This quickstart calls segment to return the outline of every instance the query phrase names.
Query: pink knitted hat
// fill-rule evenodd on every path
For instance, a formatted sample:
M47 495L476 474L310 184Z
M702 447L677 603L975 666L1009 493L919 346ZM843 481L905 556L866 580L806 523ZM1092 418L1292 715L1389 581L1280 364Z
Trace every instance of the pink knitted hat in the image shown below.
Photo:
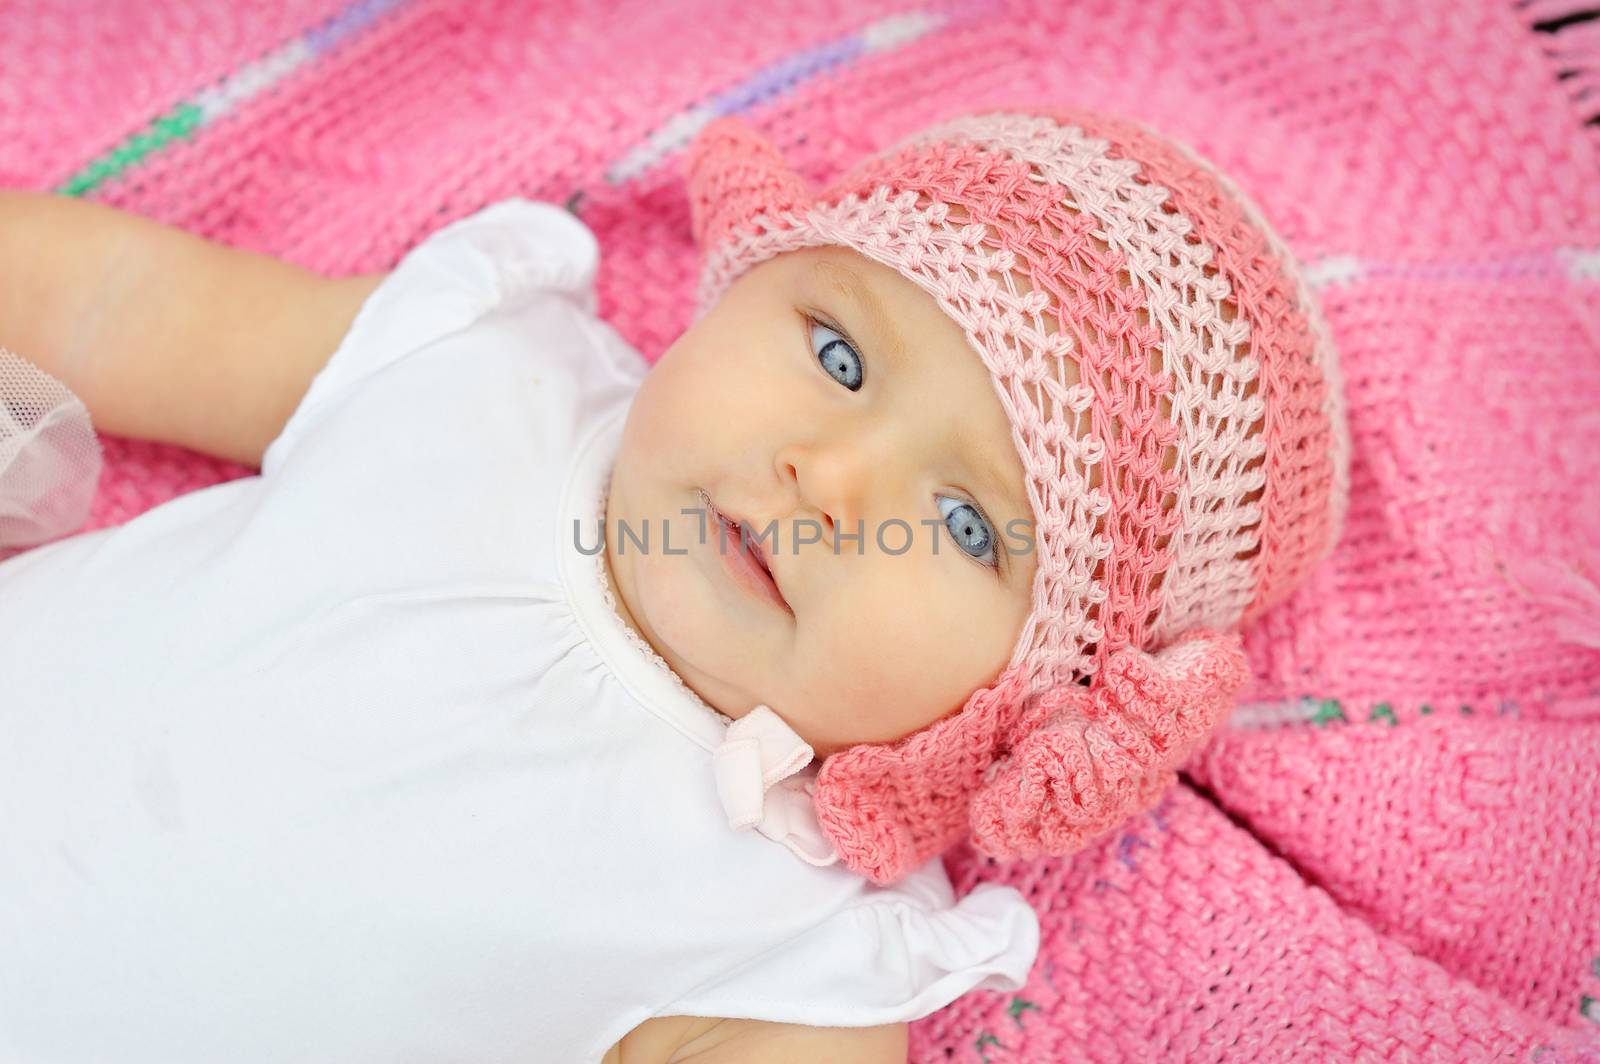
M1187 758L1223 720L1249 676L1237 628L1289 595L1340 537L1348 491L1348 439L1336 351L1291 253L1241 191L1190 148L1121 116L1078 109L1023 106L955 117L899 141L816 193L754 129L735 117L713 120L692 143L685 166L695 235L704 255L697 318L747 269L780 253L818 245L845 245L918 283L964 331L1009 417L1035 520L1032 607L1007 668L955 712L896 742L856 745L824 759L812 794L820 825L845 865L881 884L896 880L966 836L996 859L1070 853L1154 804Z

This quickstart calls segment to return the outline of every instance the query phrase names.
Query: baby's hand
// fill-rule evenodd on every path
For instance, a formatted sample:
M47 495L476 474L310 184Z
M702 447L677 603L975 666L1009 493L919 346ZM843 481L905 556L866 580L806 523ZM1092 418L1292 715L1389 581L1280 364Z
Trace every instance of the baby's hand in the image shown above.
M363 300L383 278L381 274L332 279L270 257L220 245L132 213L66 197L0 189L0 343L61 381L84 403L98 432L170 442L258 468L266 445L277 436L314 377L343 338Z

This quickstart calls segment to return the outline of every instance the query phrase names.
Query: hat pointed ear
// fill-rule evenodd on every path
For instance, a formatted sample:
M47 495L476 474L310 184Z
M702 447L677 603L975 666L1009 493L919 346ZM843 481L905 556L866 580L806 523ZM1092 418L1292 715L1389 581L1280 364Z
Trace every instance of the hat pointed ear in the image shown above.
M684 169L691 208L693 236L703 252L722 242L733 229L750 225L757 215L804 208L814 198L808 182L789 167L779 151L745 121L731 115L712 120L696 136L688 148Z

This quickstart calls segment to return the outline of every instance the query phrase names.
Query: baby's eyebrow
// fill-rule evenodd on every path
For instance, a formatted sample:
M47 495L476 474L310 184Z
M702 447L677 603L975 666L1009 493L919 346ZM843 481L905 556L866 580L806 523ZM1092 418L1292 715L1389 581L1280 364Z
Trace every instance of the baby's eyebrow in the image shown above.
M870 323L875 335L886 340L889 346L887 354L900 364L904 365L906 349L903 339L895 329L889 316L872 293L866 281L847 265L826 259L818 259L814 266L814 272L818 279L853 301Z
M955 428L955 435L963 452L970 456L981 455L983 459L971 461L973 466L992 492L1006 502L1013 513L1027 517L1031 515L1031 504L1017 495L1010 479L995 456L992 442L978 439L972 430L969 422L961 421Z

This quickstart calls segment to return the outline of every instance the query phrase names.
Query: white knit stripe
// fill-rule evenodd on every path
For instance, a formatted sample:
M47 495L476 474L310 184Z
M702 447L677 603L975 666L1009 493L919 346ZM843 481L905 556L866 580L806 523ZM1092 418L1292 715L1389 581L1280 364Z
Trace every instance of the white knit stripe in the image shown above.
M1310 722L1316 719L1321 709L1321 703L1311 697L1279 701L1238 703L1227 718L1226 728L1240 730L1260 730Z
M1342 536L1349 501L1349 467L1351 447L1346 409L1346 398L1342 368L1329 326L1311 289L1309 272L1302 267L1287 244L1272 226L1259 206L1225 173L1182 141L1171 139L1173 145L1198 165L1205 167L1237 203L1248 220L1262 233L1269 248L1285 265L1295 285L1297 309L1306 316L1314 341L1314 357L1327 385L1321 410L1330 425L1330 458L1332 466L1332 487L1329 500L1329 532L1326 549L1331 550Z
M1181 519L1168 544L1169 565L1156 598L1156 619L1151 632L1158 645L1195 626L1229 628L1238 621L1254 596L1252 560L1237 557L1258 545L1261 505L1242 501L1265 484L1265 465L1247 468L1266 451L1265 433L1246 434L1264 416L1265 397L1243 394L1259 374L1259 359L1243 350L1250 338L1249 323L1242 315L1224 322L1220 307L1232 290L1223 275L1207 277L1202 270L1216 257L1212 245L1184 240L1194 227L1185 215L1161 210L1171 193L1161 185L1134 183L1137 161L1107 157L1109 142L1045 116L991 113L963 116L930 129L912 141L970 142L1028 165L1041 179L1069 189L1071 206L1094 216L1103 226L1097 236L1124 255L1128 276L1146 292L1149 320L1161 330L1164 368L1172 372L1174 389L1171 417L1179 427L1177 467L1180 477L1176 505Z
M918 205L918 193L877 190L864 199L854 196L812 210L804 217L759 215L708 256L699 300L704 314L734 278L758 262L801 247L844 245L913 279L966 332L968 341L999 385L995 392L1013 426L1022 426L1018 453L1026 472L1026 487L1035 518L1050 512L1046 494L1066 507L1059 530L1040 519L1034 529L1038 565L1031 597L1034 605L1017 641L1010 667L1029 661L1033 683L1057 682L1075 673L1091 674L1096 666L1086 650L1104 635L1093 617L1108 592L1093 574L1113 545L1095 532L1112 507L1105 491L1089 489L1089 472L1105 450L1087 431L1093 393L1086 385L1041 379L1038 390L1073 415L1074 424L1053 425L1017 369L1037 360L1060 365L1074 344L1070 336L1045 335L1041 318L1050 297L1044 292L1017 293L1010 281L1015 255L976 247L986 230L950 218L948 204Z
M1342 366L1327 322L1317 301L1308 290L1308 281L1298 276L1297 297L1308 316L1311 330L1316 339L1315 354L1327 383L1327 390L1322 408L1331 427L1330 456L1333 468L1333 479L1329 502L1329 531L1326 550L1331 551L1342 537L1348 509L1349 495L1349 471L1351 448L1346 406L1347 401Z

